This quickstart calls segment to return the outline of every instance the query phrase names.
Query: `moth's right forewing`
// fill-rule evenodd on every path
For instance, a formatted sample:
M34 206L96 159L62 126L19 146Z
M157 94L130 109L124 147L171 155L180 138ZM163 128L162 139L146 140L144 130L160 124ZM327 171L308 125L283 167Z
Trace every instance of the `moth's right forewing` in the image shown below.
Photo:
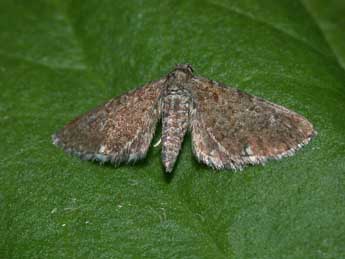
M311 138L316 134L311 123L302 116L281 106L248 94L236 89L222 85L214 81L199 77L193 79L192 94L194 98L191 122L193 147L194 153L199 160L211 166L219 169L223 168L240 169L247 164L257 164L262 163L271 158L276 159L293 154L298 149L302 146L308 143Z
M135 90L122 95L111 100L105 104L75 119L54 135L53 138L54 144L62 147L65 151L73 154L85 159L93 159L103 161L110 161L114 163L118 163L138 160L145 156L153 136L157 122L160 117L160 107L159 102L165 80L165 78L149 83Z

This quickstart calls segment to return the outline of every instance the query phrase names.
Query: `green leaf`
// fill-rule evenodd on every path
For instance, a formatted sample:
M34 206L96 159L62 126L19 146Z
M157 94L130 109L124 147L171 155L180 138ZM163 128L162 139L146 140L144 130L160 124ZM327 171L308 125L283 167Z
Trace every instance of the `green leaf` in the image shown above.
M0 258L140 258L345 258L345 110L345 70L340 64L344 57L338 49L344 48L334 38L345 30L339 25L335 31L325 30L327 18L332 17L333 25L342 20L343 14L330 6L326 15L320 1L290 1L256 0L126 1L60 1L56 0L25 1L1 0L0 5L0 219ZM243 172L222 171L216 172L196 162L191 153L190 137L186 138L174 174L170 177L164 176L160 160L160 148L151 148L146 159L141 163L116 168L80 160L64 153L51 144L51 134L76 116L111 98L146 82L162 77L177 63L191 63L198 74L228 84L287 107L307 117L315 126L319 134L312 142L292 157L270 162L263 166L248 167Z
M326 1L320 0L304 0L305 5L315 19L315 21L319 26L322 31L325 38L328 43L335 54L340 64L345 68L345 36L344 32L345 20L345 16L343 15L345 12L345 1L335 0Z

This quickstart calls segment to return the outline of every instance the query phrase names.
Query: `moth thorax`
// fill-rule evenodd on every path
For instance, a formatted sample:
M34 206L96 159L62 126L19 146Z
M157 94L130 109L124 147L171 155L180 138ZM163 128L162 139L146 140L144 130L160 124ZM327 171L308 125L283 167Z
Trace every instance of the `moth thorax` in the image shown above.
M182 81L188 81L191 77L190 73L184 71L178 70L176 71L175 72L175 76L177 80Z
M177 68L169 74L168 79L171 83L173 81L180 82L186 82L190 80L193 76L191 70L183 68Z

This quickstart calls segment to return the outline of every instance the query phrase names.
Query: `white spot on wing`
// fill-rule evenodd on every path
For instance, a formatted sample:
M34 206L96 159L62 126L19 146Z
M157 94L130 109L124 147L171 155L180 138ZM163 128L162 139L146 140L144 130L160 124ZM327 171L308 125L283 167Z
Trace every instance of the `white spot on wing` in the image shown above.
M254 154L252 150L250 145L248 145L245 149L245 151L248 156L252 156Z
M155 147L159 146L161 142L161 138L157 141L158 142L154 144L153 147Z
M106 147L104 146L106 145L101 145L99 149L99 153L102 153L100 154L104 153Z

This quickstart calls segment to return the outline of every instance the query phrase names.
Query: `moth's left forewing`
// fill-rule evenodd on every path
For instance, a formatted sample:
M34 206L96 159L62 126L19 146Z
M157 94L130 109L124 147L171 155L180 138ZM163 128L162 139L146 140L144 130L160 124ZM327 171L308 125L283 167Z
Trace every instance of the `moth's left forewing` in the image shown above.
M114 98L102 105L78 117L66 125L53 136L53 143L61 147L67 152L87 160L98 160L103 162L108 161L117 164L124 162L128 162L135 161L144 157L148 149L155 130L156 124L160 117L160 105L159 101L165 80L165 78L160 80L148 83L141 87Z
M316 134L312 124L302 116L281 106L238 90L201 77L194 77L191 89L193 100L193 108L191 114L191 125L193 148L193 152L199 160L215 168L220 169L224 168L239 169L248 164L256 164L263 163L268 159L278 159L285 156L291 155L298 149L309 142L312 137Z

